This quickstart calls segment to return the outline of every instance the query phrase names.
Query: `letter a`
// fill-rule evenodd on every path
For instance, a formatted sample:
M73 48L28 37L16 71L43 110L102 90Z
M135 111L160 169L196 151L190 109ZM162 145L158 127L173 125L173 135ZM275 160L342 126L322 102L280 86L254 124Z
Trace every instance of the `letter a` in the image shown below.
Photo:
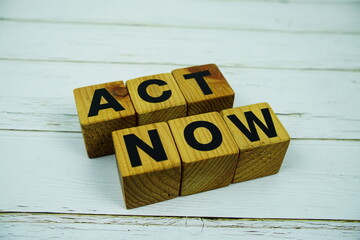
M116 112L117 111L125 110L123 106L104 88L100 89L96 89L94 93L90 108L88 115L88 117L97 116L100 109L101 110L109 108L113 108ZM101 100L102 96L107 102L108 103L102 104L101 105Z

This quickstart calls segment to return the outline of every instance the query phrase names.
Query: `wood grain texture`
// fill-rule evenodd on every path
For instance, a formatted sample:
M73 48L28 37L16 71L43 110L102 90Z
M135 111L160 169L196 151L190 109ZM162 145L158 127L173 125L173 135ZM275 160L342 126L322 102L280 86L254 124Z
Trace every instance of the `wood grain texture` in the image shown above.
M261 103L224 110L221 113L235 140L240 152L238 161L233 181L235 183L275 174L279 171L290 142L290 137L285 129L268 103ZM247 119L246 115L251 112L264 125L265 129L272 129L270 125L273 123L274 135L270 135L260 128L258 124L254 122L255 129L251 130L250 125L252 121ZM236 120L243 124L248 131L253 134L248 136L243 132L247 130L241 130L237 124ZM263 110L267 110L270 114L269 123ZM255 132L259 139L250 139L249 136L254 136ZM235 117L235 119L231 120L230 117Z
M224 109L229 108L233 106L235 94L233 90L224 77L218 67L214 64L209 64L205 65L197 66L173 70L172 73L182 92L186 100L188 108L187 111L187 115L192 115L215 111L219 112Z
M182 165L182 174L180 196L188 195L223 187L229 185L232 179L235 169L239 151L231 135L219 113L215 112L202 114L172 120L169 121L169 125L179 152L181 157ZM199 150L189 145L186 129L189 125L199 121L203 121L208 122L216 126L219 130L222 136L222 140L219 145L209 150ZM215 136L208 128L202 127L197 127L191 133L199 144L209 144L214 141Z
M113 137L116 155L118 170L126 207L130 209L155 203L174 198L179 195L181 171L181 163L179 155L167 123L162 122L131 128L121 130L113 132ZM160 161L156 160L142 149L135 145L137 151L141 162L139 166L133 166L132 157L134 157L128 148L133 142L125 140L125 136L134 135L153 149L159 148L154 143L149 135L149 131L156 131L161 142L166 157Z
M313 239L327 240L331 239L338 240L358 239L360 229L360 225L359 221L338 221L283 219L231 219L176 217L141 217L106 215L55 214L42 214L4 213L0 215L0 237L6 239L46 239L53 238L76 239L125 239L168 239L170 235L172 239L205 239L216 240L226 237L226 239L236 239L243 238L252 240L285 239L291 240L296 239L304 240Z
M141 125L159 122L167 121L174 118L185 117L187 112L187 107L185 99L172 75L169 73L163 73L165 74L150 75L152 76L141 77L127 81L126 85L138 116L138 124ZM152 80L155 79L164 81L167 85L159 86L155 84L149 85L146 89L147 94L153 98L157 98L161 97L164 91L171 91L171 94L169 98L163 101L157 102L152 102L146 101L139 95L138 90L139 85L144 82L148 80Z
M74 95L80 123L88 156L91 158L98 157L115 153L111 136L112 131L130 127L136 126L136 116L135 111L127 90L123 82L124 81L117 81L74 89ZM95 91L103 88L122 106L123 110L116 110L111 107L99 110L96 115L92 116L89 113ZM100 104L108 104L104 97L101 97Z

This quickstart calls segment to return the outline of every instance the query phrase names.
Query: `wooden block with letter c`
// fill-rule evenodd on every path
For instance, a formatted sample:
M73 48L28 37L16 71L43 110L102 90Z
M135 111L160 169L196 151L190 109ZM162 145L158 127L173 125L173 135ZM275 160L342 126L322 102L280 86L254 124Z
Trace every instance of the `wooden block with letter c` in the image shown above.
M171 120L168 122L176 144L181 157L182 165L182 174L180 195L187 195L214 189L226 186L230 184L233 177L237 162L239 150L235 142L232 137L230 132L221 116L218 112L212 112Z
M187 112L187 107L185 99L172 75L169 72L164 74L160 74L133 79L126 82L126 85L138 116L138 125L142 125L157 122L166 121L172 119L186 116Z
M261 103L251 105L223 110L221 113L233 136L240 150L239 158L233 181L234 182L239 182L275 174L279 171L290 142L290 137L285 129L271 108L268 103Z
M117 162L118 170L122 187L126 208L134 208L174 198L179 195L181 172L181 160L168 125L166 122L162 122L125 129L113 132L113 136Z
M98 157L114 153L114 148L111 133L116 130L136 126L136 114L128 93L123 81L118 81L95 85L74 89L74 95L80 123L86 148L89 157L91 158Z
M215 111L219 112L224 109L231 108L233 105L235 94L231 87L228 83L219 69L215 64L209 64L205 65L197 66L173 70L172 73L186 99L188 106L188 116L198 114Z

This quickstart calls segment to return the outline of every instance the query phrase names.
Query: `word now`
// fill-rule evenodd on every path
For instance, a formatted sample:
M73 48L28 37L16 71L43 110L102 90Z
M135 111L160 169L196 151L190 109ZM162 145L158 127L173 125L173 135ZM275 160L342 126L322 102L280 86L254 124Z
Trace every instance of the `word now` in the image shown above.
M291 138L267 102L232 109L235 94L215 64L204 65L175 70L170 74L161 74L129 80L126 85L121 81L102 84L76 89L74 91L79 117L86 146L89 157L97 157L115 152L126 208L134 208L166 200L182 195L188 195L226 186L232 183L244 181L277 173L280 168Z

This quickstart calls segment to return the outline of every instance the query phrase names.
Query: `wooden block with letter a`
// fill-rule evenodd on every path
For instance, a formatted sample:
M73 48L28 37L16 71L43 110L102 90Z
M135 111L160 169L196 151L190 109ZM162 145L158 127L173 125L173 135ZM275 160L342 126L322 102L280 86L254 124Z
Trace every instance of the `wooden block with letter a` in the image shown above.
M111 135L112 131L118 130L124 128L136 126L136 114L127 90L124 85L123 81L116 81L118 82L113 82L90 86L74 89L74 94L80 123L88 155L91 158L98 157L114 153L114 149Z
M188 116L192 115L215 111L219 112L224 109L230 108L233 106L234 98L234 92L218 68L215 64L208 64L206 65L196 66L173 70L172 73L186 99L188 106Z
M226 186L230 184L232 180L236 166L239 152L238 148L232 137L230 132L221 116L218 112L212 112L203 114L176 119L169 121L169 125L182 160L182 175L180 195L187 195L205 191Z
M157 122L166 121L172 119L186 116L187 110L186 102L173 76L169 72L164 74L160 74L133 79L126 82L126 85L128 89L136 111L138 115L138 124L141 125Z
M267 102L224 110L220 113L225 120L240 150L239 158L233 181L234 182L239 182L275 174L279 171L289 144L290 138L287 132Z
M133 208L142 206L174 198L178 196L180 187L181 171L181 160L167 123L157 123L125 129L113 132L113 136L118 169L126 207Z

